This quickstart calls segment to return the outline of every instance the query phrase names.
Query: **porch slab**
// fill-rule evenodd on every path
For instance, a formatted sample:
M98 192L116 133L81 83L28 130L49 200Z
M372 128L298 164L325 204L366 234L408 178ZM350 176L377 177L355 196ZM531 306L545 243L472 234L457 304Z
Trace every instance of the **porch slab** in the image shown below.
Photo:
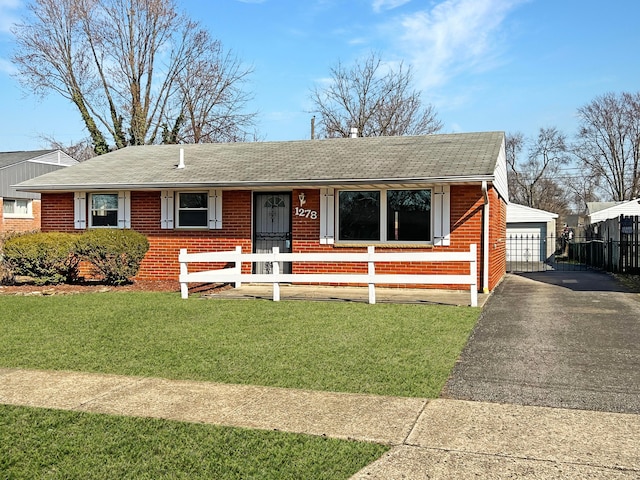
M469 306L471 301L470 291L460 290L428 289L386 288L376 287L376 303L400 303ZM332 301L368 303L368 287L357 287L347 286L343 287L311 285L284 285L280 284L280 300ZM273 286L268 284L243 284L238 288L231 288L201 295L205 298L262 299L273 300ZM489 297L491 293L478 293L478 307L482 307Z

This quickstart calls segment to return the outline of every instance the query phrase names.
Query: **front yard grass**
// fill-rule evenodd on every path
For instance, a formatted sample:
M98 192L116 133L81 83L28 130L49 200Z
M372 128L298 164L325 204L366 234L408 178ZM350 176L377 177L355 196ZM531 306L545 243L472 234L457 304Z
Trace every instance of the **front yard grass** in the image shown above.
M481 310L465 307L284 301L182 299L175 293L114 292L50 297L0 296L0 368L65 370L399 396L437 397ZM0 471L9 478L109 478L346 479L385 453L390 446L268 431L261 431L176 422L0 405Z
M80 371L331 391L434 398L438 396L481 310L467 307L291 301L182 299L174 293L117 292L45 297L0 296L0 367Z
M390 448L382 445L268 431L252 430L157 420L8 406L0 405L0 478L17 479L45 478L50 479L193 479L197 478L216 479L347 479Z

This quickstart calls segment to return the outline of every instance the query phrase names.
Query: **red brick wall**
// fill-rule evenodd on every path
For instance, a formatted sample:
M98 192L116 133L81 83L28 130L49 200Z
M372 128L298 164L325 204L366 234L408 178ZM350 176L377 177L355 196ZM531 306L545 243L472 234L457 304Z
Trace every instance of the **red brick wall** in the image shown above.
M506 271L506 215L507 206L506 202L499 197L495 189L490 189L490 210L489 230L490 234L489 245L489 289L493 290L502 279Z
M167 278L177 279L179 272L178 256L180 248L187 248L190 253L227 250L241 246L244 252L252 252L252 195L250 191L223 191L223 230L164 230L160 228L160 191L131 192L131 228L148 236L150 249L142 263L138 278L143 279ZM451 245L447 247L383 246L376 247L398 251L467 251L472 243L478 244L478 285L482 287L482 220L483 200L481 186L451 186ZM366 251L366 246L342 245L319 245L320 223L318 218L294 216L295 208L300 206L299 195L304 192L306 202L303 208L320 213L320 199L319 190L306 189L292 191L292 252L329 251ZM490 194L491 208L490 253L497 256L490 261L490 289L496 285L504 273L506 254L504 243L506 212L506 206L492 188ZM73 218L73 193L43 194L42 200L46 208L42 216L42 231L74 231ZM466 274L470 271L467 263L407 264L376 264L376 272L437 273ZM294 273L355 271L366 272L366 266L357 264L341 264L319 265L298 263L293 266ZM190 265L190 270L214 268L212 265ZM460 289L460 285L440 287ZM250 267L247 263L243 268L248 272Z
M478 269L478 287L482 288L483 265L482 260L482 249L483 239L482 235L483 197L480 185L451 186L450 218L451 226L451 241L448 247L426 247L387 245L376 246L377 249L391 249L396 252L413 251L468 251L472 243L477 244ZM498 254L497 258L492 258L489 265L489 288L493 289L505 273L506 253L504 241L506 225L506 204L499 197L495 190L490 188L490 244L502 239L501 247L489 249L490 255ZM293 222L292 247L294 252L307 252L316 251L365 252L367 246L319 245L318 240L320 233L319 222L306 218L294 217ZM380 273L469 274L469 266L465 263L419 263L376 263L376 272ZM310 273L351 272L366 273L367 269L366 265L345 263L327 264L301 263L293 266L293 273ZM293 195L294 210L300 191L305 193L306 203L304 208L319 211L320 196L318 190L294 190ZM440 288L460 289L461 285L439 285ZM492 212L491 207L495 210L496 215Z
M46 207L42 210L41 228L43 231L77 232L74 229L74 197L73 193L43 193L41 197L42 204Z
M132 209L131 228L147 235L150 243L150 249L142 263L138 278L144 279L165 278L177 279L179 272L178 256L181 248L187 248L190 253L213 251L233 250L237 246L242 246L244 252L251 252L251 191L224 191L223 196L223 230L164 230L160 228L160 192L132 192L131 203ZM215 268L219 265L190 265L194 270Z
M39 230L41 225L41 201L36 199L32 200L32 218L6 218L3 214L3 200L0 196L0 234L12 232L26 232Z

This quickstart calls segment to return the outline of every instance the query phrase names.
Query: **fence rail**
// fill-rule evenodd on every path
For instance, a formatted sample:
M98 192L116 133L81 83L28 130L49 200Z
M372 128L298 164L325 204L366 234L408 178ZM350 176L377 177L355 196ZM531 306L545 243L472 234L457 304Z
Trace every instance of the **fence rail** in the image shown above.
M280 301L280 283L341 284L367 284L369 291L369 303L375 303L375 284L391 284L436 285L440 284L469 286L470 294L470 305L476 308L478 300L477 269L477 246L472 244L468 252L377 252L371 245L366 253L280 253L278 248L274 247L271 253L242 253L241 246L232 251L197 253L187 253L187 249L181 249L179 253L181 294L183 299L188 297L188 283L231 283L237 288L243 283L269 283L273 285L273 301ZM438 274L377 274L375 267L375 263L393 263L395 262L465 262L469 264L469 274L464 275ZM362 263L367 265L367 273L280 273L280 262L349 263ZM258 262L269 262L272 266L271 273L242 273L242 263L254 264ZM209 270L189 272L188 263L210 263L225 264L230 266Z

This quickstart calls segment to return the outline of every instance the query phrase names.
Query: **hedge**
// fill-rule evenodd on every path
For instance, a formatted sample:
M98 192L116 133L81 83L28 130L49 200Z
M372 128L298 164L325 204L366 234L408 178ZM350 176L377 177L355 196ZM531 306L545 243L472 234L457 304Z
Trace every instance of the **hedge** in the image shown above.
M42 285L47 284L72 283L78 280L78 271L81 260L91 263L91 273L109 285L119 285L130 282L137 273L141 262L149 248L149 243L145 236L132 230L97 229L78 234L55 232L22 234L8 238L3 244L2 264L5 280L18 276L30 276L36 284Z

